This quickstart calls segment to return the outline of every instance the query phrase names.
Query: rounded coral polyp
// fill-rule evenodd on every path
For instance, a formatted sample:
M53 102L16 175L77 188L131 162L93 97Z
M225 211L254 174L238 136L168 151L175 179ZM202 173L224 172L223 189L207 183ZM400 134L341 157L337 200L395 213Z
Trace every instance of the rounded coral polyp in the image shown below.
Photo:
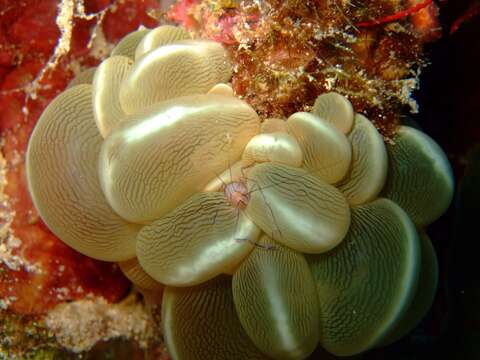
M128 118L104 141L101 152L99 168L102 187L109 203L116 212L129 221L143 223L155 220L168 213L196 192L201 191L215 175L223 172L233 162L239 159L247 143L259 130L259 120L254 110L244 102L236 98L216 95L196 95L166 101Z
M147 29L140 29L127 35L119 41L119 42L112 50L110 56L124 56L128 57L133 60L135 59L135 55L136 49L138 45L141 41L151 30Z
M303 154L303 167L316 176L330 184L333 184L343 179L349 170L351 163L351 146L345 135L337 130L333 125L312 114L304 112L298 112L289 117L287 124L288 131L293 137L297 139Z
M319 96L316 100L313 107L313 113L334 126L341 132L345 134L349 133L352 128L354 120L354 111L350 101L340 94L334 92L330 92Z
M178 41L191 39L187 31L182 28L174 26L165 25L152 30L147 33L141 40L138 44L135 49L135 60L137 60L143 56L147 53L160 47L164 45L173 43Z
M102 143L102 139L96 126L91 103L92 95L92 85L78 85L59 95L48 107L42 115L30 139L27 154L27 175L30 192L36 208L48 227L61 239L71 247L91 257L103 260L114 261L126 260L135 256L135 240L139 227L124 220L111 209L102 192L98 176L98 157Z
M386 181L388 165L388 158L385 145L382 137L371 122L362 115L358 114L355 117L355 123L351 132L348 136L352 146L352 161L351 168L348 174L341 182L336 185L345 195L352 206L359 205L374 200L382 190Z
M154 278L161 283L173 286L189 286L196 285L211 279L223 273L229 273L238 266L251 251L260 234L260 230L254 222L230 204L222 193L216 192L199 193L191 197L169 214L151 224L144 227L139 234L137 242L137 252L141 266Z
M212 88L216 83L228 82L231 72L225 51L221 45L213 42L193 40L186 40L181 42L165 45L150 51L136 61L128 76L121 85L119 95L123 110L128 114L132 114L149 106L165 100L188 95L203 94Z
M255 166L249 174L248 185L250 192L250 199L246 212L251 219L260 226L265 233L275 240L298 251L306 253L319 253L327 251L333 248L341 242L348 230L350 222L350 211L347 201L341 192L333 186L328 184L317 177L302 169L274 163L266 163Z
M246 166L256 163L267 162L276 162L295 167L299 167L302 165L303 155L301 148L295 138L286 133L276 132L277 133L259 134L252 138L245 148L242 159Z
M112 56L101 63L96 70L93 80L93 106L96 123L101 134L105 138L126 116L121 106L119 98L118 89L123 80L126 78L134 62L130 58L123 56Z

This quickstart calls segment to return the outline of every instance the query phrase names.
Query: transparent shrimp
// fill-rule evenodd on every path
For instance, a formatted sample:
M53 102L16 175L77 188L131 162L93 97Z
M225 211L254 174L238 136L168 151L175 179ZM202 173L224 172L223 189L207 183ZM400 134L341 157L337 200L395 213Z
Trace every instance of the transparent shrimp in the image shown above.
M264 190L260 186L256 185L256 182L246 176L245 171L255 165L253 164L240 167L239 170L241 175L235 177L232 171L232 167L229 162L228 168L229 174L229 178L226 182L219 174L215 174L216 178L222 185L219 190L223 192L225 197L237 211L235 228L237 228L240 215L242 214L248 218L250 217L244 212L249 202L251 194L256 191L260 191ZM257 247L269 250L276 248L272 245L268 244L260 244L249 239L241 238L236 238L237 241L248 241L253 243ZM273 221L275 221L273 212L267 202L267 206L270 210ZM248 187L248 182L255 183L251 190ZM265 197L262 192L263 199L266 201ZM274 237L272 233L272 235L272 240Z

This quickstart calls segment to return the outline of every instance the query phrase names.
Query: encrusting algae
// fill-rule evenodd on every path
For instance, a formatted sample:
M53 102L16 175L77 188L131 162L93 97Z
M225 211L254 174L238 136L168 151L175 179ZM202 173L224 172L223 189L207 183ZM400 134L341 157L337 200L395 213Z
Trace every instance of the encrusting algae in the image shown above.
M430 3L408 16L399 17L384 24L367 23L373 19L381 19L424 2L413 0L409 1L391 0L333 0L283 1L277 0L209 1L181 1L169 13L170 18L181 23L197 36L210 38L221 42L226 46L234 64L232 82L235 93L252 105L262 118L271 117L287 117L297 111L309 111L317 96L325 92L335 91L347 97L357 111L366 115L384 135L391 135L398 124L402 112L418 112L418 107L411 94L418 86L418 78L422 68L426 65L422 49L425 42L438 36L439 29L436 19L436 5ZM419 14L424 18L421 24L414 25L409 20Z

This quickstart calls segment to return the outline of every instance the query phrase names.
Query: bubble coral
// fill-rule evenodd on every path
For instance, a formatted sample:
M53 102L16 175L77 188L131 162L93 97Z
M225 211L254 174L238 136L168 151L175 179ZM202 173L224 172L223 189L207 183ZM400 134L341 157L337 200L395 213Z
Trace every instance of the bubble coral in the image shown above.
M352 355L395 340L409 332L430 307L435 292L437 264L434 251L424 229L447 209L452 197L453 182L449 163L439 146L425 134L406 125L399 128L393 144L386 144L370 120L356 113L347 99L333 92L319 96L311 113L299 112L286 119L260 119L250 105L235 97L227 84L232 71L221 45L210 41L191 40L182 29L166 26L151 30L140 30L124 38L107 59L96 69L91 85L87 75L57 97L44 112L32 135L27 154L28 183L34 203L47 226L67 244L85 254L98 259L119 262L124 273L141 289L154 292L165 286L162 307L162 326L169 351L175 359L303 359L319 345L335 355Z

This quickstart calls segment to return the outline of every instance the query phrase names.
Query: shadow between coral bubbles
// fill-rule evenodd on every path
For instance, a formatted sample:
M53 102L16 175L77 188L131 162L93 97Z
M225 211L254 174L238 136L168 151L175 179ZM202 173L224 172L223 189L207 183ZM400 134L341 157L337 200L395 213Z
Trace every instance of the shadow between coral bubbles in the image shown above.
M440 268L439 286L434 304L424 319L410 334L391 346L370 351L365 354L344 359L381 360L422 360L428 357L469 360L480 359L480 242L478 236L478 219L480 212L480 29L480 18L476 17L465 23L452 35L448 34L452 23L464 13L472 1L464 0L449 1L442 9L441 16L444 32L443 38L427 47L427 56L431 62L421 75L421 88L415 95L420 107L420 113L405 121L414 122L437 141L447 153L454 169L456 184L455 199L447 212L437 221L429 227L428 231L437 252ZM318 349L309 359L338 359Z

